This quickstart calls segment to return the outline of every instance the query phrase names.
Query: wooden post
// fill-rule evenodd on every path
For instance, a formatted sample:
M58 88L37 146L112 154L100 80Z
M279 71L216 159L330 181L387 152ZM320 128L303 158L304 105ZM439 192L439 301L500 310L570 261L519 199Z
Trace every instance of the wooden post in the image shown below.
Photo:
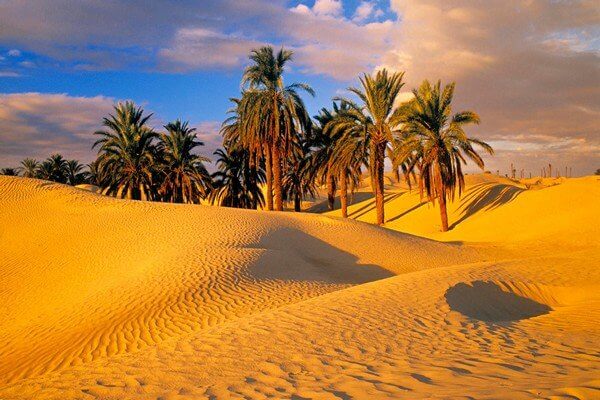
M552 166L550 163L548 166L549 170L548 168L548 177L551 178L552 178Z

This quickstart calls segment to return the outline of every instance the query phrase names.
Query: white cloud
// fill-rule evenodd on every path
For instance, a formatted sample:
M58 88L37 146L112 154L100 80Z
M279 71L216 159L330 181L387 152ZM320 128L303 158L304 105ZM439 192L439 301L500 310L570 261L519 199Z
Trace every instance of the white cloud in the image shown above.
M101 118L111 112L114 100L103 96L89 97L74 97L63 94L17 93L15 94L0 94L0 164L5 165L17 165L19 161L25 157L31 157L42 159L55 152L60 152L66 157L80 159L87 162L91 160L94 154L90 148L95 139L93 132L101 127Z
M340 16L343 10L341 0L316 0L312 8L313 12L317 15L330 16Z
M240 65L247 59L249 51L253 48L261 45L260 42L233 35L226 35L206 29L198 28L186 28L178 31L171 46L160 50L159 54L163 59L163 67L169 68L174 65L184 69L197 68L236 67Z
M17 49L12 49L7 52L8 56L15 57L20 57L21 55L21 51Z
M21 75L19 73L11 71L0 71L0 77L20 77Z
M375 12L375 8L374 4L368 1L361 1L361 2L357 8L356 9L353 18L354 21L361 22L367 20Z

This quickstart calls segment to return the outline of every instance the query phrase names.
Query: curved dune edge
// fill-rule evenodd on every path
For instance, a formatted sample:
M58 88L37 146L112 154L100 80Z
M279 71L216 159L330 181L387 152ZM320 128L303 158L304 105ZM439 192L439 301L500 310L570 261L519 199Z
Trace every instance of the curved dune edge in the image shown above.
M598 397L600 384L594 374L600 367L597 345L600 341L599 249L590 245L573 247L570 241L553 247L554 252L505 251L498 248L440 243L359 223L319 216L265 213L196 206L167 205L117 200L41 181L0 177L0 272L3 308L0 317L0 398L268 398L388 398L459 397L468 394L477 398L549 398L553 396ZM474 282L490 282L501 290L549 307L550 312L506 321L483 321L466 315L449 302L446 294L452 287L473 286ZM498 297L475 295L489 310L498 310ZM588 209L587 221L598 220L598 210ZM471 292L460 292L459 303L469 303ZM583 236L575 227L565 234Z

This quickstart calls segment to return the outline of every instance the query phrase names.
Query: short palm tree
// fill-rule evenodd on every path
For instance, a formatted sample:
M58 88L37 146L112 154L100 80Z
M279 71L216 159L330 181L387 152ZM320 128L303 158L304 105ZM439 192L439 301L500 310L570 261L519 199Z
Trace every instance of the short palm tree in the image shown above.
M40 163L36 160L32 158L25 158L21 163L20 171L21 171L23 176L29 178L34 178L38 177L38 170Z
M363 166L368 166L369 162L369 149L362 133L364 127L360 121L356 121L355 117L351 113L347 113L348 109L343 107L342 112L337 115L331 123L332 129L339 138L336 141L333 156L332 172L338 177L341 209L343 218L347 218L348 214L348 193L353 194L355 190L361 183ZM354 119L354 123L350 122Z
M64 159L62 155L58 154L53 154L41 163L38 168L38 177L42 179L48 180L60 183L67 183L68 179L68 163L66 159Z
M19 176L19 172L17 168L7 167L5 168L0 169L0 175L11 176Z
M396 72L388 72L385 68L376 72L373 76L365 74L360 78L361 88L349 88L348 90L355 94L360 100L360 105L355 105L349 100L345 100L348 104L352 104L355 111L365 115L363 134L364 141L368 142L369 150L369 168L376 201L377 217L377 223L381 225L385 222L384 207L384 164L388 143L393 139L393 132L398 124L395 105L401 89L404 85L403 80L404 73Z
M266 46L252 51L250 57L253 63L245 69L241 84L248 86L242 98L241 110L241 120L243 128L239 131L241 135L241 143L253 154L259 154L265 159L267 172L267 209L271 209L271 201L269 197L273 196L274 209L278 211L283 210L282 170L284 166L286 157L290 154L293 143L299 133L305 133L311 129L311 121L299 92L301 90L314 96L314 91L310 86L300 83L285 86L283 82L283 74L285 66L292 58L292 52L282 48L276 55L272 47Z
M211 186L211 178L203 163L209 160L193 152L194 149L205 144L198 140L194 128L189 127L188 122L177 120L164 126L167 132L160 134L157 148L160 155L160 162L162 181L159 191L165 201L180 203L197 203L209 193Z
M84 183L87 179L89 173L85 170L86 166L84 164L80 164L77 160L67 160L66 171L67 183L73 186L78 185Z
M331 110L324 107L319 112L314 118L317 122L311 136L311 145L314 149L311 158L311 162L315 179L322 185L326 185L328 209L333 211L337 187L337 174L333 171L334 153L336 143L340 135L332 129L331 123L339 112L339 108L338 103L334 102Z
M252 163L250 152L246 149L241 147L231 147L224 149L219 149L214 153L217 157L216 163L219 170L213 174L213 188L209 196L210 203L228 207L255 209L264 205L264 198L261 186L265 180L265 172L262 166Z
M419 158L420 162L422 186L432 202L439 201L442 226L442 231L448 231L448 221L446 205L448 198L453 199L457 188L460 195L464 187L464 177L462 167L466 162L466 158L472 159L479 168L484 168L484 162L480 155L474 150L473 145L478 145L489 154L493 154L493 149L486 143L480 140L468 137L463 128L466 124L477 124L481 121L479 117L474 111L463 111L452 115L452 102L455 87L455 83L447 84L442 91L440 80L433 86L428 81L424 81L419 88L413 91L415 98L399 108L400 119L405 140L397 154L401 161Z
M297 149L292 156L293 158L284 172L283 179L283 192L285 201L293 201L294 207L294 211L301 212L301 201L307 197L316 197L317 193L317 189L311 168L310 149L310 142L306 141L298 145Z
M94 143L93 148L98 147L98 169L111 178L105 182L104 192L110 194L131 199L152 199L153 175L156 151L153 141L158 135L147 125L152 114L144 115L144 110L140 107L136 107L134 103L129 102L121 103L114 107L115 113L103 119L104 130L94 132L101 138Z

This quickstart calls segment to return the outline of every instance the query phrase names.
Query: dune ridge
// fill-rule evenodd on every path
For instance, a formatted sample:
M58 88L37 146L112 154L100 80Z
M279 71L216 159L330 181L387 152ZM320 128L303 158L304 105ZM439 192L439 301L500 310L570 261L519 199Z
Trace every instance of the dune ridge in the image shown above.
M431 237L423 238L362 223L317 215L248 211L202 206L172 205L119 200L73 188L31 179L0 177L0 270L2 306L0 316L0 397L4 399L31 398L317 398L480 398L593 398L600 395L600 382L595 373L600 367L600 247L589 235L596 233L600 214L592 199L600 193L593 178L572 179L551 187L524 193L497 207L482 207L443 238L453 243L438 243L439 235L428 228L438 213L421 214L421 225L409 232ZM500 240L516 219L505 216L519 210L536 219L528 233ZM581 209L548 213L560 201L578 196ZM388 224L397 229L414 224L409 213ZM482 182L469 182L470 191Z

